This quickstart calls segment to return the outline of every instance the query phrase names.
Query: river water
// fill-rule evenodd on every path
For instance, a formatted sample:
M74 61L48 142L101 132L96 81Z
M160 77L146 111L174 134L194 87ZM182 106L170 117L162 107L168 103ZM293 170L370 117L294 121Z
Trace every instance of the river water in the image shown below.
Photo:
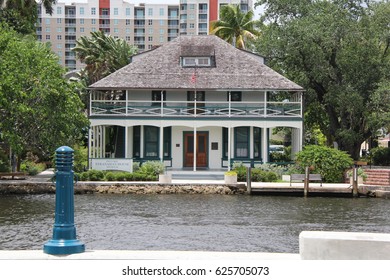
M126 250L190 250L299 253L299 232L309 230L376 232L390 233L390 200L363 198L356 199L346 198L248 196L242 195L137 195L91 194L91 195L75 195L75 221L78 239L86 244L86 250ZM22 196L0 196L0 250L19 249L42 249L44 243L51 239L54 220L55 195L24 195Z

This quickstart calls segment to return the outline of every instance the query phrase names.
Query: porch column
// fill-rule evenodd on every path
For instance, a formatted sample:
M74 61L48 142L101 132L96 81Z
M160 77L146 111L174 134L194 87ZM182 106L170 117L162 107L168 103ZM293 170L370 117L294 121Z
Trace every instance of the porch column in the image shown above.
M92 157L93 148L92 133L93 127L90 127L88 131L88 151L89 161L93 156Z
M144 156L144 127L142 124L140 127L140 158L142 159Z
M128 128L129 127L125 126L125 145L124 143L125 147L125 158L128 158L128 143L127 145L128 141Z
M197 146L197 131L196 124L194 124L194 131L193 135L194 133L193 140L193 171L196 171L197 163L197 148L196 150Z
M268 142L269 132L269 128L262 128L262 157L263 163L267 163L269 160L269 149L268 145L269 141Z
M228 171L232 170L231 169L231 153L232 149L231 144L232 146L231 141L232 143L231 138L231 129L232 129L229 123L228 132Z
M294 155L302 149L302 129L298 128L292 128L292 144L291 159L294 159Z
M161 123L160 126L160 131L159 148L159 153L160 161L163 162L163 146L164 142L163 144L164 134L164 128Z

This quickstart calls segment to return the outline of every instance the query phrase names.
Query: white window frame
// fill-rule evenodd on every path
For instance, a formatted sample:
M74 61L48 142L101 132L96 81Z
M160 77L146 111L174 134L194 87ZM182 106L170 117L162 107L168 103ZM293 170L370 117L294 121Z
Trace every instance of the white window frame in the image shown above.
M210 67L211 65L211 57L183 57L182 61L182 65L185 67L195 67L193 66L202 67Z

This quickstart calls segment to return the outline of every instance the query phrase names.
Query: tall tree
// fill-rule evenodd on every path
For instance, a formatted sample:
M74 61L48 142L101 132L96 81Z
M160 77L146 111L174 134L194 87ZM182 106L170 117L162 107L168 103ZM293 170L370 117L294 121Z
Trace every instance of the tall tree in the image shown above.
M38 19L38 5L42 4L46 11L51 15L53 12L53 5L58 1L54 0L43 0L39 1L31 0L0 0L0 22L6 22L10 26L20 33L25 34L35 34L35 25Z
M305 122L309 127L318 126L326 136L328 144L337 143L339 148L350 153L353 158L358 158L361 143L376 133L377 129L389 123L389 111L390 45L390 3L386 1L340 0L298 0L294 1L282 0L258 0L256 4L264 4L266 8L262 21L262 36L257 42L257 50L269 57L269 64L283 73L307 89L305 94L306 104Z
M137 53L137 48L128 44L125 40L119 38L115 38L100 31L95 32L91 32L91 37L83 36L76 41L76 47L72 49L76 54L80 61L86 64L84 75L87 80L88 85L97 81L128 64L131 56Z
M252 10L245 13L241 10L239 5L226 5L221 7L219 15L220 19L211 23L211 33L221 38L240 49L246 49L249 41L255 39L259 34L255 27L257 21L253 20L254 14Z
M49 47L30 38L23 37L4 25L0 24L0 130L4 141L11 147L13 153L20 158L25 152L30 151L42 158L49 158L57 146L72 145L80 140L88 123L81 101L75 90L76 85L69 82L64 78L65 74L64 70L58 63L58 57L52 53Z

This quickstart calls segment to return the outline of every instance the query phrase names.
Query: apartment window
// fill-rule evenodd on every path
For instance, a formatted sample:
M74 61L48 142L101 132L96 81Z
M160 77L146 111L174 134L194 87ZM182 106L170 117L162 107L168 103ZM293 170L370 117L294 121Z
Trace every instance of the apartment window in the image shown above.
M57 54L59 57L62 57L62 51L58 51ZM61 61L60 62L61 64Z
M149 36L148 39L149 42L152 42L153 41L153 37L151 36Z
M84 27L81 27L80 30L81 33L84 33L85 31Z
M160 36L160 40L159 38L160 43L164 43L164 37L162 36Z
M57 27L57 33L61 33L62 32L62 28L61 27Z
M46 27L45 30L48 34L50 31L50 27Z
M125 39L126 41L130 41L131 40L131 36L126 36Z
M148 20L148 24L149 26L153 25L153 20Z
M149 34L153 34L154 32L153 28L149 28Z
M148 50L151 50L153 47L153 45L148 45Z
M171 127L164 127L163 129L164 134L163 135L163 157L166 158L170 158L171 156L171 145L172 131Z
M93 7L91 9L91 15L96 15L96 9L97 8Z
M148 14L149 16L153 16L153 8L148 8Z
M57 40L62 40L62 35L57 35Z
M91 32L95 32L96 30L95 26L94 28L93 26L91 29Z
M159 13L160 16L164 16L164 8L160 8Z
M57 13L58 15L62 14L62 7L57 7Z
M159 23L160 21L160 26L164 26L165 22L164 20L160 20Z
M62 19L61 18L57 18L57 24L61 24L62 23Z
M140 158L141 154L140 153L140 145L141 131L141 127L139 126L134 126L133 129L133 157L138 158Z
M130 8L126 8L126 16L130 16L131 14L131 9Z
M84 15L84 7L80 7L79 11L80 15Z
M62 49L62 45L61 44L57 44L57 49Z
M235 157L238 158L248 158L249 156L249 127L237 127L234 129L235 133L235 146L234 144L235 150Z
M84 19L80 19L80 24L83 25L84 25L84 21L85 23Z
M50 18L46 18L45 20L45 24L48 25L50 25Z
M119 13L118 8L114 8L114 15L118 15Z
M159 129L158 127L150 126L144 126L144 157L147 158L157 158L159 154Z
M161 35L164 34L164 29L160 29L159 31Z
M131 33L131 29L130 28L126 28L126 34L130 34Z
M96 24L96 19L91 19L91 24L94 25Z
M194 29L195 27L194 23L190 23L189 26L190 29Z
M114 25L118 25L119 24L119 20L118 19L114 19Z
M229 158L228 157L228 143L229 145L228 138L228 128L223 127L222 130L222 157L225 159Z
M114 28L114 33L119 33L119 29L118 28Z
M46 40L50 40L50 35L46 35Z
M130 19L126 19L125 24L127 25L131 25L131 20Z
M195 8L195 4L189 4L189 8L190 10L194 10Z

